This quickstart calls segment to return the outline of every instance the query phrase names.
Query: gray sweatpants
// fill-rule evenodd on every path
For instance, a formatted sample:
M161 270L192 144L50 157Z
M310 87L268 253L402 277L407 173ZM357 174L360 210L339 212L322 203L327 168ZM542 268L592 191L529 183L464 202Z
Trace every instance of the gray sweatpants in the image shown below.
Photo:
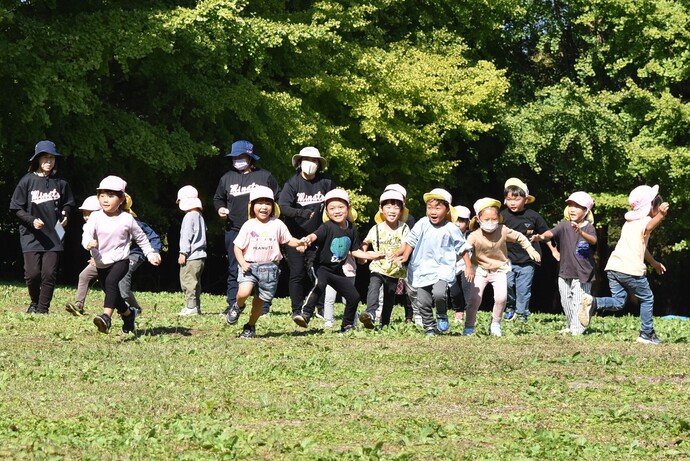
M409 291L408 293L411 298L413 306L422 317L423 327L425 331L436 330L436 324L433 311L435 305L436 311L436 317L447 317L447 310L446 297L448 285L446 281L440 280L433 285L418 288L414 288L409 285L407 287Z

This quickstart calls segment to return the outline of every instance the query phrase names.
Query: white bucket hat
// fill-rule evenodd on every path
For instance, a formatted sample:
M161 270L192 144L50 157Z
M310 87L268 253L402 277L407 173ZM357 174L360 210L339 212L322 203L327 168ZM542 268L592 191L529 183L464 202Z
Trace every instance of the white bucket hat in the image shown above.
M298 167L304 158L315 160L319 163L319 169L322 170L327 167L327 163L326 159L322 157L318 149L314 147L308 146L310 147L305 147L297 154L292 157L292 164L294 168Z

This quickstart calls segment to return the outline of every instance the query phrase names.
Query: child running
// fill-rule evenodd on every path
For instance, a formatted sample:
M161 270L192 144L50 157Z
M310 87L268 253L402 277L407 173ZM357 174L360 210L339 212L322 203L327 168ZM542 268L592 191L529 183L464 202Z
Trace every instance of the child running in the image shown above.
M428 337L449 330L446 299L448 287L456 282L456 260L462 255L468 267L470 266L469 247L459 228L454 225L455 217L455 209L451 207L452 195L444 189L436 188L423 196L426 207L426 216L418 220L410 232L402 248L395 254L400 256L402 262L409 261L407 277L408 293L422 318L422 325ZM436 308L436 322L433 313L434 304ZM466 274L471 281L471 273Z
M566 201L566 219L550 230L534 236L533 241L547 241L553 238L557 242L560 258L558 284L561 302L567 320L567 328L559 332L563 334L581 335L585 330L578 318L578 313L583 295L591 293L592 283L595 279L595 263L593 257L593 248L597 243L596 231L593 225L593 215L591 210L594 205L594 201L590 195L581 190L570 195Z
M308 245L316 244L319 248L316 260L319 266L316 274L317 281L314 287L307 297L301 313L293 315L293 321L298 325L306 329L314 313L314 309L327 285L331 285L345 300L345 308L340 329L342 333L353 330L357 308L360 298L357 290L344 273L343 266L349 254L356 258L368 260L382 257L383 252L365 252L360 249L361 244L356 229L350 222L355 220L355 213L351 208L348 193L344 190L336 188L328 192L325 197L325 212L324 223L313 233L303 237L301 241Z
M467 278L468 273L473 273L473 269L471 265L467 266L464 258L459 258L456 263L456 283L449 287L449 305L455 312L454 323L464 323L465 315L465 311L471 300L473 285ZM467 239L469 233L469 226L471 211L465 206L459 205L455 207L457 217L455 223L461 232L464 238Z
M85 313L84 306L88 290L91 282L97 278L98 274L93 258L90 257L85 268L79 273L77 290L74 303L70 302L66 303L65 310L75 316L83 316ZM82 212L82 216L85 223L87 223L92 212L102 210L97 196L93 195L86 198L79 208Z
M502 337L501 320L507 299L507 274L511 269L511 263L508 257L507 242L513 242L519 244L535 262L542 260L539 254L524 235L503 225L499 210L501 203L497 200L488 197L477 200L474 204L475 216L470 224L473 230L468 237L468 243L473 247L472 264L476 267L474 275L474 287L469 308L467 309L464 335L470 335L474 333L477 312L482 300L483 293L486 285L491 284L494 292L494 302L490 332L493 336Z
M370 265L370 279L367 296L367 309L358 318L365 328L372 329L375 325L377 308L379 308L379 296L381 288L383 288L383 300L380 321L381 327L389 325L399 279L406 277L406 268L401 264L397 263L392 260L393 253L400 249L410 230L409 226L400 220L407 210L404 207L404 196L399 192L391 190L384 192L380 197L380 203L379 210L375 217L376 224L369 232L365 238L361 250L366 251L371 248L380 255L376 259L372 259Z
M250 191L249 202L248 219L242 226L234 242L234 252L239 265L237 299L226 316L226 322L231 325L236 323L245 307L245 300L254 293L249 321L243 326L240 338L254 338L256 334L256 323L262 314L264 303L272 301L277 289L280 272L278 264L282 257L279 245L286 244L294 248L303 248L307 245L292 237L286 225L279 219L280 209L275 201L273 190L265 186L257 186Z
M98 186L97 195L102 209L93 213L83 228L82 243L83 247L90 251L96 265L99 279L105 295L103 314L95 317L93 322L100 333L109 333L113 311L117 310L123 321L122 331L126 334L135 331L135 323L136 311L127 306L120 292L119 283L128 271L130 244L133 239L141 247L149 262L154 265L160 265L160 255L154 251L144 233L131 214L124 210L126 181L116 176L106 176Z
M177 195L177 202L180 209L185 212L180 231L178 263L180 267L180 284L185 297L185 307L177 314L181 316L201 315L201 304L200 300L201 290L201 276L203 272L207 255L206 250L206 227L202 213L202 204L199 198L197 189L190 185L181 187Z
M654 296L646 276L645 260L661 275L665 273L666 269L663 264L655 260L647 248L649 237L667 215L670 206L658 194L659 186L642 185L634 189L629 196L629 203L632 209L625 214L626 221L621 230L621 235L614 250L611 255L605 268L612 297L593 297L587 294L583 294L579 312L579 320L584 327L588 327L592 316L598 311L619 311L624 307L628 290L639 299L641 327L637 342L656 345L662 343L654 331L653 316Z

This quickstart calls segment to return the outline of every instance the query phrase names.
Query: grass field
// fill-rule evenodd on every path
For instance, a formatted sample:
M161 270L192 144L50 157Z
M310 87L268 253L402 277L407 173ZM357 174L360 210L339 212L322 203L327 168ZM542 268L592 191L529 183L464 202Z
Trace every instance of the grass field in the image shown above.
M277 299L271 315L260 320L255 340L237 339L245 316L232 328L217 314L225 307L223 296L202 296L205 315L190 319L175 316L183 303L181 293L139 293L144 311L137 336L120 334L121 321L115 318L110 335L98 334L89 317L74 318L62 309L75 293L71 289L57 288L50 316L26 315L27 294L25 286L0 284L0 457L23 459L542 459L573 460L690 459L690 321L655 319L657 332L666 342L658 347L636 343L640 320L631 316L594 318L590 333L582 337L560 336L563 316L535 314L527 325L504 322L504 338L488 337L489 313L480 313L477 335L463 338L460 325L452 325L449 334L427 339L417 328L401 324L400 307L394 311L394 327L384 331L358 331L344 335L322 328L322 321L315 320L310 331L298 330L290 320L288 299ZM102 292L91 292L86 309L100 314Z

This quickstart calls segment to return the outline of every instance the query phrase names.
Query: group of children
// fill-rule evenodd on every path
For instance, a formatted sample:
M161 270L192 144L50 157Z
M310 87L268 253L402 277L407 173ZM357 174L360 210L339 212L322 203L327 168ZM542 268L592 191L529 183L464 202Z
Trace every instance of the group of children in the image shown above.
M280 209L271 187L255 186L249 193L248 217L233 242L238 269L236 301L226 313L226 323L235 324L252 294L252 310L240 336L247 339L256 336L256 325L266 303L270 303L277 290L284 245L303 253L311 246L318 247L316 281L300 311L293 312L292 320L306 329L329 286L343 297L345 305L340 331L353 330L357 320L367 329L389 325L396 294L406 293L428 337L449 330L448 300L456 306L455 321L464 321L463 335L475 333L476 317L486 286L492 284L494 299L489 330L492 336L502 336L501 320L528 321L532 279L541 260L540 241L548 242L559 263L558 285L567 326L561 333L582 334L598 311L622 309L629 290L640 300L641 320L640 342L658 344L652 321L653 296L645 275L645 259L660 274L666 269L647 252L648 237L666 215L670 206L658 196L658 187L638 186L628 197L632 210L627 213L620 239L605 268L613 297L592 298L591 289L595 274L593 248L597 242L593 213L593 197L581 190L568 196L563 221L550 230L541 215L524 206L535 201L524 182L512 177L504 185L504 202L486 196L473 203L474 217L466 206L453 206L451 193L438 187L423 195L427 213L415 223L408 211L406 189L396 183L386 187L380 197L374 225L361 242L353 222L357 218L346 190L336 188L325 194L321 226L303 238L295 239L280 218ZM75 302L66 304L69 312L81 316L89 283L98 276L105 294L103 313L93 318L98 331L108 333L115 310L121 315L124 333L134 332L136 317L142 311L131 290L131 274L147 259L153 265L160 264L160 237L132 211L132 198L125 192L127 183L117 176L108 176L101 181L94 196L88 197L81 206L84 219L82 245L92 255L80 278ZM206 257L206 228L197 189L188 185L179 189L176 202L185 215L181 224L179 256L180 282L186 301L181 316L201 314L201 278ZM23 181L43 186L43 178L50 178L58 155L53 143L42 141L31 159L30 175ZM43 227L43 221L33 216L22 199L26 186L19 185L11 204L30 237ZM368 263L371 272L365 311L356 315L360 298L351 276L353 258L362 265ZM47 312L46 302L39 303L38 289L32 289L27 275L32 301L28 312ZM65 224L69 203L61 210L55 202L55 228ZM33 267L34 253L25 251L25 267ZM57 201L61 196L54 191L45 196ZM52 268L58 262L42 254ZM63 196L72 196L62 183Z

